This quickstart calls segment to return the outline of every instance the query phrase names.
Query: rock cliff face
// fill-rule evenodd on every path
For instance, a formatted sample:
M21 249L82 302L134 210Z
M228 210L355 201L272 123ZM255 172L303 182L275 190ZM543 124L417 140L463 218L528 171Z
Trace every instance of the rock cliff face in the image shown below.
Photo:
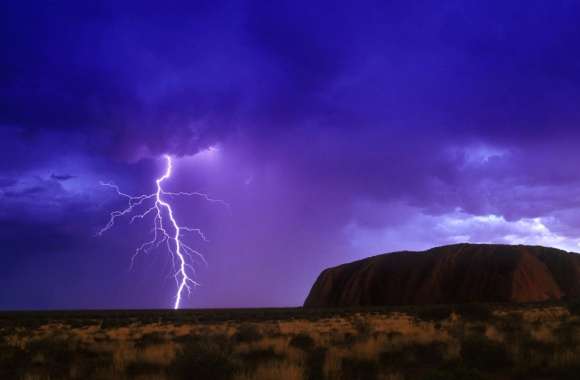
M546 247L476 244L460 244L435 248L422 252L398 252L376 256L324 270L318 277L305 302L304 307L339 307L424 304L482 302L532 302L580 297L580 255Z

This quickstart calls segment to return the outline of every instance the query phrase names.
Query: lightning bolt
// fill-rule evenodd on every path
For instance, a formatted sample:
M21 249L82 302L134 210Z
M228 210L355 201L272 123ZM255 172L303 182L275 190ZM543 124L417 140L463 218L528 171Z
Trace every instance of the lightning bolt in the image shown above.
M222 204L229 208L228 204L221 200L211 198L206 194L198 192L170 192L163 190L162 183L171 177L173 168L172 160L169 155L165 155L166 169L163 175L156 179L156 193L133 196L122 192L116 184L101 182L101 185L114 189L117 195L127 199L127 207L123 209L112 211L108 222L98 233L99 237L115 226L116 220L122 217L131 217L130 224L139 219L144 219L149 216L153 216L153 238L137 248L131 259L131 269L136 257L141 253L145 253L164 244L171 255L172 260L173 276L176 282L177 289L174 304L174 309L179 309L182 301L184 292L191 293L192 287L201 285L192 278L195 274L194 257L197 257L207 264L203 255L188 245L183 240L183 232L188 232L196 234L204 241L208 241L201 229L182 226L177 222L173 209L170 203L166 201L167 197L177 196L198 197L210 202ZM139 214L137 210L149 203L152 204Z

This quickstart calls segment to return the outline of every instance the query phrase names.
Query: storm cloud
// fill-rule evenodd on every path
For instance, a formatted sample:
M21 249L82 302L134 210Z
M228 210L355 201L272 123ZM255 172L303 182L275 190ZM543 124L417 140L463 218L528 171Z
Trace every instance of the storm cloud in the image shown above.
M126 272L133 247L150 232L146 223L123 227L98 240L93 237L119 199L98 185L100 180L113 181L132 194L150 192L162 167L162 154L176 156L176 173L171 188L204 191L231 203L231 214L197 201L179 203L179 216L206 229L211 242L203 246L210 266L199 270L203 285L188 301L188 306L276 306L300 304L314 278L323 267L393 249L420 248L460 241L546 244L578 251L580 197L579 152L580 56L579 4L574 1L481 2L473 1L413 2L287 2L235 1L177 2L171 6L150 2L92 4L62 1L46 3L10 2L1 6L0 19L0 201L1 223L12 227L2 250L5 272L24 270L28 289L1 297L0 307L87 307L85 294L93 294L95 307L162 307L172 294L166 271L158 274L152 261L167 266L162 254L140 259L132 272ZM88 268L82 286L69 288L58 281L79 268ZM104 275L109 289L127 289L108 298L93 291ZM160 285L154 290L142 290L138 285L146 279ZM48 295L47 281L63 294ZM33 268L40 261L50 274Z

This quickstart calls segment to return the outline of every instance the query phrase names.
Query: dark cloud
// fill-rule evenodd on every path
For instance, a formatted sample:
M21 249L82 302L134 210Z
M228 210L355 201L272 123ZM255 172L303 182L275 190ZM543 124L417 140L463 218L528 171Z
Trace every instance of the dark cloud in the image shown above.
M229 1L177 2L167 7L154 2L42 3L13 2L1 5L0 20L0 189L0 220L13 227L10 249L39 230L72 232L38 237L49 248L31 250L31 258L47 252L65 252L54 263L72 271L66 260L96 252L100 243L79 236L91 236L118 200L98 184L100 180L113 181L132 194L152 191L155 177L163 169L158 157L166 152L184 158L214 145L220 151L215 158L179 161L175 188L208 191L232 204L232 216L225 220L220 213L194 202L182 204L183 218L208 227L214 244L207 249L214 254L204 280L213 286L200 294L199 305L209 306L298 304L320 267L373 253L365 250L425 245L463 238L508 241L516 236L522 241L575 243L574 236L580 229L576 212L580 207L579 153L580 53L578 49L580 4L566 0L556 4L543 1L513 2L444 1L440 2L295 2ZM92 256L93 267L116 268L148 229L144 225L104 239L102 249L111 252L100 261ZM162 290L150 302L140 292L139 306L164 305ZM120 273L110 287L133 288ZM121 296L111 304L121 305L131 297ZM58 246L58 240L74 240L74 244ZM264 291L263 283L282 283ZM264 281L254 280L258 269Z
M27 188L20 190L22 191L7 191L3 193L4 196L9 197L24 197L32 195L37 195L37 194L45 192L47 190L43 187L37 186L33 187Z
M10 178L0 178L0 188L7 188L17 184L18 181L16 179Z
M55 180L58 181L65 181L76 178L76 176L68 174L56 174L52 173L50 177L50 178Z

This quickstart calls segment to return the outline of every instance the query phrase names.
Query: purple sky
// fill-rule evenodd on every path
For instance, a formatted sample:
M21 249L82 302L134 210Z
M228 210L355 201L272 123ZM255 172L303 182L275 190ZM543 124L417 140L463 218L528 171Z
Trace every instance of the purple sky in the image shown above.
M0 308L142 308L171 307L175 291L169 255L161 249L138 257L130 271L131 254L151 233L151 222L120 223L101 237L95 237L111 210L123 205L111 190L98 185L100 180L113 182L131 194L154 192L155 180L164 171L163 153L175 156L175 172L165 186L172 191L202 191L231 204L230 210L192 198L175 201L176 217L183 223L203 228L210 242L189 241L204 253L209 266L197 265L199 286L184 302L185 307L282 306L301 305L317 274L325 267L393 250L418 249L458 242L489 242L539 244L580 252L580 3L565 1L465 1L371 2L187 1L181 4L98 2L2 2L0 14Z

